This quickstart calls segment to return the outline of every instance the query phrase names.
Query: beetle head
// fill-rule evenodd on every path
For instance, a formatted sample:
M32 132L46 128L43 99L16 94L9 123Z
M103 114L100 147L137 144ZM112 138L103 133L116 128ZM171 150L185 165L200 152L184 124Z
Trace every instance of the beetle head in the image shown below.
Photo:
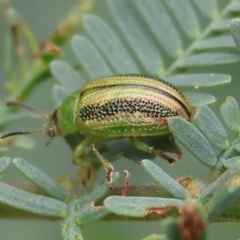
M59 135L58 132L57 128L58 122L57 113L57 109L55 109L53 113L47 118L46 123L44 126L44 132L51 138L56 136Z
M39 133L44 133L50 137L50 141L47 142L47 146L49 144L52 138L58 135L57 124L58 124L57 113L57 108L51 115L47 116L45 115L33 108L29 106L19 102L13 101L9 101L8 103L7 101L7 106L18 106L29 110L36 113L38 115L47 122L45 124L43 129L39 129L31 131L18 131L7 133L2 135L1 138L2 139L13 136L18 135L23 135Z

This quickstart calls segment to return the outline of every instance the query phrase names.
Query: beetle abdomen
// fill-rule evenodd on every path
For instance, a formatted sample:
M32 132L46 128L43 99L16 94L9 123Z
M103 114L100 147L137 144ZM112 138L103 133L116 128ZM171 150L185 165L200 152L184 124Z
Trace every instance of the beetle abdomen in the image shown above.
M77 123L82 132L87 134L96 135L100 137L120 137L143 136L151 136L164 134L168 132L167 123L167 118L173 116L180 116L188 120L191 114L191 110L188 102L182 94L171 85L161 81L147 77L132 75L124 75L126 76L111 77L98 79L88 84L83 90L80 95L77 110Z

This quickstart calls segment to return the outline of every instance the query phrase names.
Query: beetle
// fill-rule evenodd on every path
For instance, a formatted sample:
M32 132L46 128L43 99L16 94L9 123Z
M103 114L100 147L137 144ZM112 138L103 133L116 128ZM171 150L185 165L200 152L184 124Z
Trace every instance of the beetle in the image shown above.
M159 155L170 163L177 161L168 156L161 149L156 149L137 139L137 137L142 137L161 136L169 133L167 121L169 117L175 116L179 116L189 121L191 117L191 107L187 98L176 87L169 83L158 78L134 74L127 75L113 76L99 78L89 83L83 88L78 90L67 97L58 108L55 109L52 114L46 116L34 109L22 103L16 102L8 102L8 106L21 106L33 111L41 116L46 122L43 129L32 131L22 131L7 133L1 136L1 138L9 137L14 135L29 134L40 132L47 134L51 138L59 135L63 137L79 132L87 136L74 150L72 158L73 162L76 163L87 147L91 144L92 149L105 168L107 175L106 177L108 185L111 186L113 167L96 149L94 145L95 139L118 138L128 137L138 149Z

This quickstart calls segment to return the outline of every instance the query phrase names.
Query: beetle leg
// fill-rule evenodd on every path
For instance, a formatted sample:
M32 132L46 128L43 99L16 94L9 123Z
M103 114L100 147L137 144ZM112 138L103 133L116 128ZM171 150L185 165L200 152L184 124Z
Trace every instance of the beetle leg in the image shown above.
M110 189L113 189L112 185L111 187L112 177L112 173L114 170L113 166L97 151L93 143L91 146L92 150L103 165L106 171L106 177L107 183Z
M157 149L156 149L141 141L140 141L133 137L134 138L130 138L133 143L139 150L151 153L155 153L157 155L161 157L165 160L166 160L171 164L175 163L176 161L176 160L170 157L164 153L164 151Z
M86 138L74 149L72 158L72 162L77 165L78 160L83 154L85 150L89 145L92 141L93 140L89 137Z

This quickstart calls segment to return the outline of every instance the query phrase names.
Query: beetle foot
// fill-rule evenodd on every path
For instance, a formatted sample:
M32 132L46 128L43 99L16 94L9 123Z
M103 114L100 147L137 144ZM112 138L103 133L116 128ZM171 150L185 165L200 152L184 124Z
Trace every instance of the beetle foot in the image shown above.
M165 154L163 151L154 149L155 148L151 147L150 150L151 153L155 153L157 155L161 157L165 160L167 160L170 164L174 164L177 160L178 159L175 159Z
M163 153L160 155L158 156L160 156L165 160L167 160L171 165L175 163L177 160L173 158L172 158L167 155Z
M112 182L112 172L114 171L111 170L107 170L106 168L106 180L108 185L111 190L113 190L114 189L111 184Z
M112 178L112 174L114 170L113 166L98 152L93 143L91 146L92 150L103 165L105 169L106 173L106 180L108 185L110 189L113 189L112 185L111 187Z

